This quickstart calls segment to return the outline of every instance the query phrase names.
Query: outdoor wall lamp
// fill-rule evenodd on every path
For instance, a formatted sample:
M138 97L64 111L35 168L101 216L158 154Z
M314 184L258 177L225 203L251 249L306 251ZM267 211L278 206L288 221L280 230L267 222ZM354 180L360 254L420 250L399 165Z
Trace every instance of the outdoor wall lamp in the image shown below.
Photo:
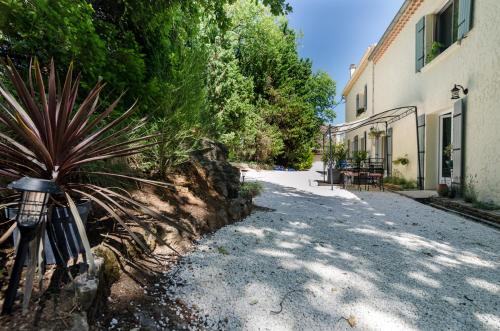
M461 85L459 85L455 84L453 89L451 91L452 95L451 99L453 100L460 99L460 90L462 90L463 94L466 95L468 94L468 88L465 88Z
M16 221L20 235L20 239L16 254L14 265L12 269L2 311L2 314L10 314L12 311L12 307L15 300L23 267L27 256L30 244L35 238L40 229L40 225L46 220L48 202L50 195L60 192L59 188L53 181L28 177L24 177L11 183L8 187L21 193L21 198L17 214ZM29 263L36 263L33 260Z

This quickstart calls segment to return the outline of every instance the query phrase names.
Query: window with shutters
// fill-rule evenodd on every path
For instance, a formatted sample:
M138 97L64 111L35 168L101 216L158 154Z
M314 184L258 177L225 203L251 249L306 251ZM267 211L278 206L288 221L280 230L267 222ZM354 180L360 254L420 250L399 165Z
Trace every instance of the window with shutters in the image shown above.
M459 1L455 0L447 4L437 16L436 25L436 30L435 40L438 44L440 53L449 47L457 41L458 33L458 17Z
M356 97L356 116L360 116L362 114L366 111L366 94L357 94ZM366 86L365 89L366 91Z
M436 14L431 14L421 18L416 25L416 72L418 72L427 64L457 41L463 39L472 28L473 18L473 4L474 0L451 0Z

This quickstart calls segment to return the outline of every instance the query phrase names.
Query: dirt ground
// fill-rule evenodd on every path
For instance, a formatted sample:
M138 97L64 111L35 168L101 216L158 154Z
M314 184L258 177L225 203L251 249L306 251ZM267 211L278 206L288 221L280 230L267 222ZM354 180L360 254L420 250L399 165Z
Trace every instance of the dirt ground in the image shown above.
M147 330L182 328L187 319L195 319L194 314L181 303L154 294L162 287L167 287L163 275L176 264L180 256L191 250L193 243L204 234L209 233L243 218L251 212L251 201L238 197L240 172L225 161L224 153L214 148L206 154L201 154L169 177L167 181L174 185L172 189L160 189L147 186L139 187L132 193L135 198L164 215L177 220L193 233L182 233L170 226L143 218L144 224L168 243L169 247L160 245L140 227L129 224L137 236L141 236L154 253L150 255L139 251L129 234L108 217L96 211L90 215L87 227L89 239L96 255L103 257L105 261L97 297L86 313L78 305L71 281L65 272L50 269L45 275L44 291L34 290L30 312L25 316L17 315L0 317L0 330L14 329L19 330L48 330L89 329L93 330L116 329L119 320L119 329L126 330L136 329ZM8 275L14 256L12 244L8 243L0 247L0 304L7 285ZM55 281L52 276L55 271L63 275ZM77 264L73 269L75 276L79 268ZM0 221L0 226L4 227L9 225Z

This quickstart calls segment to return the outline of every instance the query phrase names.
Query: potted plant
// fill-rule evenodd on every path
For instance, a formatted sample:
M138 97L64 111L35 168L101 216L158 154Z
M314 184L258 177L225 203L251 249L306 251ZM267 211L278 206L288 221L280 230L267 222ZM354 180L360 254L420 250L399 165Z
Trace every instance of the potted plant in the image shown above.
M437 188L437 192L440 197L444 197L448 196L449 192L449 188L447 184L443 183L439 183Z
M429 63L437 57L441 52L444 46L442 43L435 41L432 44L430 49L426 57L426 63Z
M450 144L446 146L443 153L446 158L445 162L446 166L450 169L453 169L453 161L452 156L453 150L453 146L454 145Z
M144 119L134 123L126 123L136 109L135 104L121 114L114 114L115 109L120 100L121 96L104 109L100 109L99 96L104 87L103 83L99 82L80 103L78 99L79 77L73 80L73 65L70 64L65 80L59 87L56 81L56 72L53 60L48 69L48 79L44 79L40 65L36 60L30 64L27 85L23 80L9 58L4 70L15 91L15 95L11 94L4 86L0 85L0 104L2 108L0 115L0 177L4 183L24 177L31 177L53 181L60 188L61 194L52 196L48 203L50 211L42 229L55 232L57 240L48 246L55 252L59 263L65 264L73 252L68 251L69 243L64 239L65 235L57 236L58 222L68 223L74 234L83 246L90 276L95 273L94 261L83 222L90 207L90 203L106 212L124 228L143 250L147 252L148 248L138 236L127 226L126 221L134 222L163 243L162 239L149 229L145 223L134 214L138 211L155 219L161 220L183 231L188 231L174 220L160 214L138 202L120 188L109 188L96 184L98 177L114 178L124 181L128 180L168 188L168 184L109 171L100 170L96 163L115 158L125 157L138 153L155 144L156 134L131 139L145 123ZM12 193L10 201L3 201L3 207L20 200L18 195ZM37 240L45 236L40 234ZM11 230L17 225L13 223Z
M371 139L375 139L379 138L384 135L385 131L383 130L378 130L377 128L373 127L371 127L369 132L368 135Z
M406 156L400 157L399 157L392 162L395 165L400 165L405 166L409 164L409 159L407 154L404 155Z
M327 182L329 183L338 184L342 182L342 174L339 169L341 168L343 161L345 161L347 157L347 149L345 143L340 143L332 145L332 160L333 164L331 169L328 169L328 175Z
M368 156L368 152L366 151L360 150L362 151L357 151L353 153L353 160L356 165L360 165L362 162L366 160Z

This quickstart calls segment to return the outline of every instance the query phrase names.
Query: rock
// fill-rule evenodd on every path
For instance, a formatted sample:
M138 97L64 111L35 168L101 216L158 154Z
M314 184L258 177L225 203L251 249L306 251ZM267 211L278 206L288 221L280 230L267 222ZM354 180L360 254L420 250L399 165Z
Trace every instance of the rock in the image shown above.
M238 197L240 182L240 173L239 169L231 165L227 160L228 152L224 145L205 139L201 141L202 148L198 151L192 154L191 162L197 162L202 166L206 173L205 180L220 194L224 197L232 199Z
M96 256L95 260L96 274L94 277L90 277L88 273L81 274L75 277L73 283L76 293L78 302L83 311L87 311L93 304L97 294L99 283L99 279L102 275L104 259Z
M87 314L84 312L80 312L78 313L74 313L73 316L73 325L70 330L73 331L84 331L89 330L89 325L87 321Z

